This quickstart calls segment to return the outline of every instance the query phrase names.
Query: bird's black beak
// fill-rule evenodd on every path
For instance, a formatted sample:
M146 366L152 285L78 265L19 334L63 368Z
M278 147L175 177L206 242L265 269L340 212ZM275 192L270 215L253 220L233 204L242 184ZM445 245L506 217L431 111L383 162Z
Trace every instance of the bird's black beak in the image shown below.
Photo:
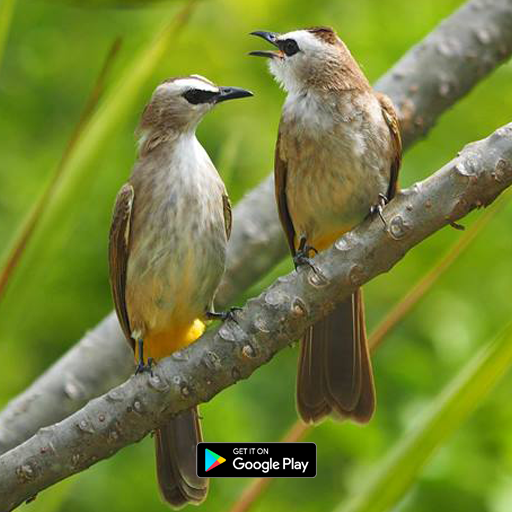
M218 103L229 100L253 96L253 93L249 91L242 88L232 87L220 87L218 96L216 97L215 102Z
M250 33L250 34L264 39L272 44L278 48L277 42L280 35L279 33L266 31L255 31ZM270 58L274 58L283 56L281 52L269 51L253 51L248 54L254 56L258 56Z

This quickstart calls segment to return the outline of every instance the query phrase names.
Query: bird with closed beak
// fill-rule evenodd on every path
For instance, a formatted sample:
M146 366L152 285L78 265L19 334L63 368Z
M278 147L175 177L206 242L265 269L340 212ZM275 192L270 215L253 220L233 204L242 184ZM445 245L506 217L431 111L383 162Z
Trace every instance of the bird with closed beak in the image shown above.
M166 80L157 87L149 103L144 109L138 130L140 136L138 158L128 182L121 189L117 196L110 233L109 248L110 280L116 312L123 331L134 351L137 364L136 373L150 371L152 363L183 348L200 337L205 328L204 320L211 318L226 318L228 313L214 313L212 307L214 296L224 271L227 245L231 228L231 208L225 186L208 155L196 138L195 131L203 116L220 102L253 95L248 90L231 87L219 87L202 76L193 75ZM155 437L158 482L163 499L174 507L203 501L208 491L208 480L197 476L195 458L196 444L202 439L197 407L176 416L156 430Z
M345 44L330 27L316 27L282 34L264 31L252 32L277 47L275 51L255 51L250 54L268 58L271 73L287 93L282 112L275 154L275 189L279 215L296 267L305 264L313 265L309 258L331 246L339 237L359 224L373 211L382 215L382 207L395 196L401 157L401 142L397 118L391 101L384 95L375 92ZM351 297L340 302L331 313L306 331L301 344L297 384L297 405L299 414L306 423L315 423L330 415L336 418L349 418L359 422L368 422L375 410L375 392L366 331L362 293L359 288Z

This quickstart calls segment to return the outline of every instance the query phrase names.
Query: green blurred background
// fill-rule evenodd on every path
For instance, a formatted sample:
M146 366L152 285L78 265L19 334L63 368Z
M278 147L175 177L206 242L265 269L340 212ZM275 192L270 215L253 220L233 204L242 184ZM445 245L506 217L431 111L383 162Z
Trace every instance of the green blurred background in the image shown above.
M199 73L220 84L245 87L255 91L254 99L223 105L205 119L197 134L224 177L234 203L259 182L272 167L273 149L283 96L260 60L245 57L248 51L261 48L261 42L246 35L255 28L282 31L323 23L335 27L373 82L384 73L398 58L462 3L458 1L341 0L312 2L304 0L211 0L200 3L179 39L168 50L163 64L139 92L138 105L87 171L93 187L77 199L69 212L70 231L56 229L46 242L50 256L27 270L23 286L13 285L0 305L0 400L3 404L24 388L112 308L107 273L107 236L115 193L128 176L135 157L134 131L140 111L157 83L168 76ZM254 509L258 511L329 511L360 486L375 466L464 363L510 319L512 279L512 207L508 205L406 320L389 336L374 358L379 404L375 418L367 428L327 421L307 437L318 445L318 475L315 480L278 480ZM137 52L177 10L179 4L163 2L139 8L81 8L71 2L18 0L0 70L0 239L5 247L52 175L114 37L123 37L123 46L110 76L111 84ZM426 511L505 512L512 510L512 414L509 376L426 467L417 483L396 510L422 512ZM248 380L228 389L203 408L205 438L212 441L277 441L295 420L294 397L296 349L285 350ZM152 440L148 439L41 494L29 508L34 512L108 510L112 512L165 510L156 492ZM403 187L420 180L452 158L464 144L486 136L512 118L512 65L503 66L442 118L432 132L405 155L401 179ZM395 269L365 287L370 330L462 233L446 228L409 253ZM242 491L245 480L213 480L205 511L225 511ZM287 260L239 300L240 305L277 275L292 268ZM463 220L469 226L480 213Z

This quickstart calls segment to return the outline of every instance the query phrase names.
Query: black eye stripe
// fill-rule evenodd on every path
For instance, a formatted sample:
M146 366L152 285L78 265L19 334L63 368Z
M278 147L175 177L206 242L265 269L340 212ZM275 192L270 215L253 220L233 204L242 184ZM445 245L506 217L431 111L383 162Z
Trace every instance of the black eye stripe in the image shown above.
M202 89L189 89L182 95L189 103L194 104L209 103L213 101L218 94L217 92L201 90Z
M278 46L287 56L291 56L295 54L300 51L300 49L296 41L292 39L287 39L277 42Z

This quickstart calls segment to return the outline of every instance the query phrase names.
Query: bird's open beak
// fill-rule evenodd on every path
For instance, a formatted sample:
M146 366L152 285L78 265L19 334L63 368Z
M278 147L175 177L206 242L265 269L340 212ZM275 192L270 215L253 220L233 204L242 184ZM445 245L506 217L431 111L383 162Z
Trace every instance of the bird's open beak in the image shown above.
M278 48L277 41L280 34L275 32L261 31L255 31L250 33L250 34L264 39L272 44ZM282 51L253 51L248 54L250 55L271 58L282 58Z
M242 88L232 87L220 87L218 96L216 97L215 102L218 103L229 100L247 97L253 96L253 93L249 91Z

